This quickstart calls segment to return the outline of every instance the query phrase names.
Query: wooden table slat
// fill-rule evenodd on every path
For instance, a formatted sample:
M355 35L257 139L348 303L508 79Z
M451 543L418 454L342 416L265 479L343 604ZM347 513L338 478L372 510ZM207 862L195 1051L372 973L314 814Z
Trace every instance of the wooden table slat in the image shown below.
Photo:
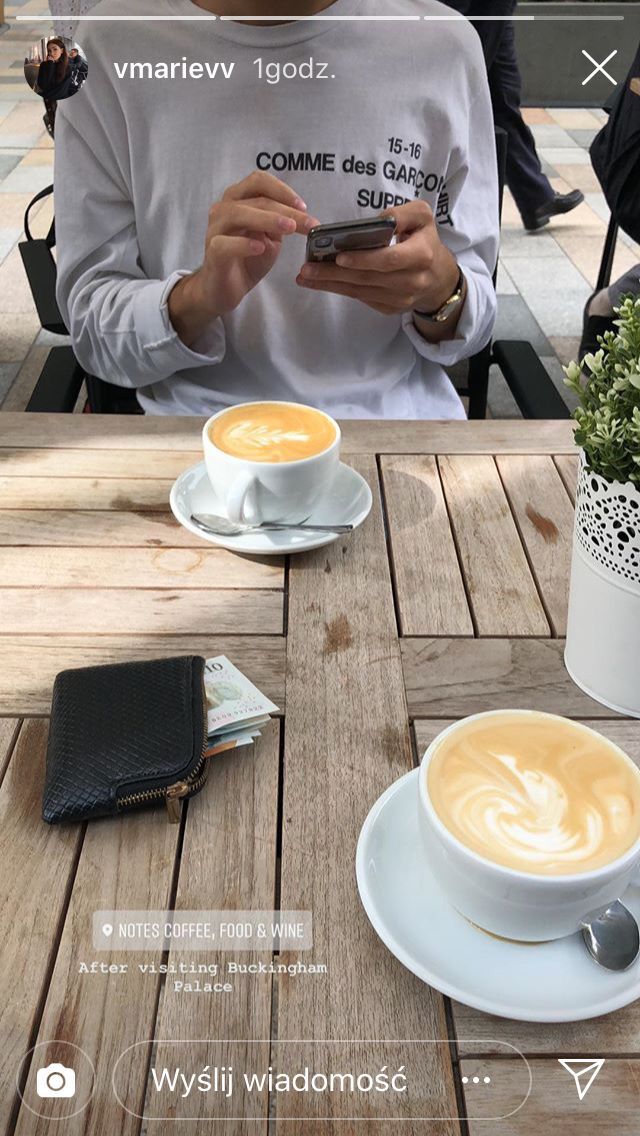
M0 790L0 907L3 920L2 967L0 971L0 1033L3 1059L0 1068L0 1133L6 1131L16 1097L16 1077L19 1065L27 1051L57 947L57 932L67 901L83 836L82 825L50 827L42 822L41 803L48 725L46 721L34 721L23 724Z
M14 748L20 726L20 720L16 718L0 718L0 785L3 778Z
M491 1055L504 1055L504 1050L495 1045L495 1041L509 1042L528 1056L578 1056L592 1054L610 1059L627 1057L640 1052L640 1026L637 1002L606 1015L591 1019L569 1023L527 1023L483 1013L454 1001L452 1007L461 1056L478 1053L478 1047L469 1043L482 1040L482 1052Z
M496 458L497 466L513 511L554 635L566 636L569 576L573 538L574 511L558 472L551 458L547 456L500 456Z
M256 589L252 591L236 590L120 588L89 587L82 589L35 588L0 588L0 607L3 633L11 635L34 633L99 635L118 632L143 635L190 634L279 634L283 627L283 597L281 592Z
M81 1112L64 1122L65 1136L111 1136L115 1131L125 1136L138 1136L140 1120L120 1107L111 1085L111 1073L124 1050L153 1036L158 993L162 978L152 973L141 975L137 968L139 962L158 965L163 961L162 949L151 945L143 953L93 950L93 910L164 910L169 907L174 865L180 834L179 826L169 824L163 806L89 824L80 857L76 878L38 1034L38 1065L57 1062L69 1065L73 1053L53 1040L74 1042L90 1058L96 1070L96 1093L90 1111L90 1130L87 1125L87 1113ZM41 1102L43 1115L37 1118L25 1107L20 1109L15 1136L46 1136L53 1126L47 1115L47 1102ZM141 1045L130 1051L127 1067L138 1105L142 1101L148 1053ZM127 974L80 974L81 963L90 964L93 959L108 965L129 965ZM87 1083L85 1062L76 1061L79 1093Z
M17 548L4 548L0 556L0 588L19 587L38 587L84 589L96 587L123 589L139 583L146 588L179 590L204 589L212 590L265 588L282 589L284 582L284 569L282 563L271 564L233 556L226 551L201 543L199 548L103 548L90 558L85 548Z
M82 635L22 635L18 637L0 635L0 705L4 714L49 714L53 683L57 672L67 668L193 654L209 657L222 654L227 655L279 708L284 709L285 673L285 640L281 637L226 636L214 632L208 635L158 635L142 637L130 634L93 636L89 639Z
M175 905L178 910L270 910L274 908L279 767L279 723L272 723L255 746L223 756L212 763L206 788L189 806ZM208 981L230 982L234 993L206 996L176 992L170 977L162 990L156 1033L157 1038L236 1039L269 1039L272 990L272 976L228 975L224 969L230 959L247 964L272 963L272 952L223 952L213 949L186 954L178 948L170 950L168 963L184 960L220 965L219 976ZM267 1132L268 1093L252 1093L252 1110L245 1121L227 1122L223 1126L235 1136L261 1136ZM240 1056L244 1068L253 1069L256 1064L255 1049L247 1044L230 1047L231 1062L225 1059L224 1048L216 1049L216 1064L234 1064ZM155 1064L184 1062L188 1047L158 1046ZM175 1121L147 1121L144 1136L175 1136ZM197 1107L188 1109L187 1116L211 1117L212 1101L204 1094L197 1094ZM205 1045L192 1047L187 1060L194 1062L201 1056L200 1068L211 1061L211 1050ZM232 1100L223 1102L216 1115L239 1115Z
M121 449L33 448L20 448L0 447L0 476L5 477L50 477L72 479L84 478L167 479L175 480L184 470L202 460L202 450L198 439L194 437L194 445L190 450L138 449L131 446Z
M579 459L577 455L573 454L564 455L560 454L555 456L554 461L567 490L569 494L571 501L575 504L576 489L579 470Z
M0 508L4 510L14 509L110 510L124 511L149 510L169 511L169 497L173 481L161 479L125 478L79 478L18 476L6 477L0 475Z
M401 627L403 635L473 635L474 630L447 512L435 457L415 456L382 457L381 464Z
M485 453L575 453L572 422L563 420L537 421L497 419L471 422L464 421L352 420L341 422L344 454L401 453L462 454ZM39 449L133 449L194 451L200 447L200 435L205 419L191 417L31 414L5 412L0 417L0 447Z
M412 766L412 756L375 462L363 459L355 463L371 484L374 495L373 513L352 537L291 563L287 660L288 666L281 883L281 907L314 911L314 959L327 963L330 976L323 982L288 981L279 985L277 1030L279 1039L440 1038L448 1036L441 997L412 977L388 953L371 929L358 899L353 865L358 832L370 806L391 781ZM456 1115L452 1070L438 1049L422 1053L421 1081L441 1106L443 1116ZM306 1101L292 1094L277 1101L279 1117L305 1116ZM401 1136L416 1136L424 1131L421 1122L385 1123L385 1132ZM341 1135L345 1128L339 1120L313 1123L316 1136ZM302 1121L285 1129L301 1136L309 1126ZM442 1136L457 1134L457 1122L442 1125ZM350 1115L347 1104L335 1103L336 1115Z
M549 628L493 458L484 456L470 457L443 456L438 459L445 494L478 634L482 636L512 635L537 636L548 634Z
M102 510L26 509L0 510L0 547L48 547L59 546L89 549L96 547L147 547L214 548L176 522L171 512L159 510L155 512ZM220 549L219 554L230 558L240 572L239 558Z
M513 708L538 709L571 717L618 718L616 713L591 699L572 682L563 663L564 640L490 638L477 640L432 639L403 639L401 645L409 713L413 718L442 717L460 717L490 709Z

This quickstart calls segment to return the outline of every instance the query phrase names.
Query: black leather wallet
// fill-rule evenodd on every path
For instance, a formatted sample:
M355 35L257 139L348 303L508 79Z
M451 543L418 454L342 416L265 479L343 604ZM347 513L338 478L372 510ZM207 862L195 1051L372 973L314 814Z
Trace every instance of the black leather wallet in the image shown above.
M43 800L43 819L49 823L82 820L121 813L131 809L166 802L170 820L177 821L180 817L182 799L195 795L206 782L207 707L204 685L204 659L195 655L66 670L58 674L54 684Z

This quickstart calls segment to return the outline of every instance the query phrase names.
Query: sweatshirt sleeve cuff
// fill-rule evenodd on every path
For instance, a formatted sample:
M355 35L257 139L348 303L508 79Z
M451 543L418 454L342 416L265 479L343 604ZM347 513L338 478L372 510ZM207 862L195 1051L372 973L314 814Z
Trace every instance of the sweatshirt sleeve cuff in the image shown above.
M492 332L496 309L495 294L491 280L487 277L479 280L475 273L465 272L467 291L464 307L457 326L454 338L437 343L430 343L421 335L414 323L412 311L404 313L402 319L404 330L419 355L444 367L451 366L481 349L489 340Z
M223 359L225 352L225 335L223 323L218 317L190 348L185 345L171 324L168 311L168 300L170 292L180 279L189 274L188 270L176 270L165 281L153 281L138 293L135 302L134 322L143 350L151 354L158 373L169 374L193 367L216 364Z

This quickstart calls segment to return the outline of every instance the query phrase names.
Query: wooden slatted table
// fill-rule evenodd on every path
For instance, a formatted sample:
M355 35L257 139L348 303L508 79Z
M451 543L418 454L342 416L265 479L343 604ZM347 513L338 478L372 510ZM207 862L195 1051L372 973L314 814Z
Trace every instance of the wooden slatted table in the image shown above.
M405 971L377 940L362 910L355 887L354 854L359 829L372 803L391 782L414 765L431 738L451 719L489 708L530 706L591 721L640 760L640 725L617 717L581 693L568 678L562 661L577 463L569 423L344 423L344 455L369 481L374 497L373 513L357 533L326 548L285 561L236 557L183 531L167 509L172 479L199 459L200 420L29 415L0 414L0 852L3 946L0 976L0 1134L30 1136L52 1130L21 1104L15 1086L17 1066L31 1045L54 1038L79 1045L97 1067L92 1105L64 1124L65 1134L161 1136L177 1131L172 1119L141 1122L150 1049L139 1045L130 1061L131 1112L124 1112L111 1090L112 1067L126 1048L153 1039L385 1039L450 1039L448 1047L424 1047L416 1060L438 1122L305 1122L305 1101L257 1094L251 1116L222 1123L211 1120L211 1104L203 1099L197 1132L267 1134L269 1108L283 1134L389 1132L395 1136L507 1133L528 1136L562 1111L565 1134L599 1132L606 1090L632 1103L615 1121L621 1136L636 1134L640 1012L633 1006L608 1018L575 1025L545 1027L495 1019L448 1001ZM78 827L48 828L39 818L51 686L61 668L178 653L226 654L284 710L251 751L217 760L204 792L188 806L183 826L168 826L161 810ZM79 964L93 958L91 915L95 909L273 909L314 911L313 959L329 969L315 981L284 975L238 978L232 998L178 994L168 978L137 973L79 976ZM507 1113L517 1064L494 1039L515 1045L531 1059L535 1083L528 1105L503 1123L478 1120L460 1081L462 1071L490 1070L500 1112ZM586 1054L610 1058L597 1086L582 1104L555 1057Z

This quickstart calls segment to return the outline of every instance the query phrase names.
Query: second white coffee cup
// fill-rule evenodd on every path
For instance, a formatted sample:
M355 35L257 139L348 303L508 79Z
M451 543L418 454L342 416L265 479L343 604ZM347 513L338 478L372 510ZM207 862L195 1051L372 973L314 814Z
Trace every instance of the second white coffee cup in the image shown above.
M539 875L514 869L483 857L461 842L440 819L429 796L428 769L437 746L446 737L476 720L495 716L493 711L463 719L444 730L429 746L421 762L418 783L419 827L424 848L441 887L453 907L478 927L507 939L528 942L548 941L575 933L586 916L602 910L614 900L622 897L640 870L640 839L622 856L595 870L568 875ZM541 717L536 711L500 711L500 716L507 715ZM593 735L594 731L579 723L574 723L576 729ZM625 761L631 761L619 748L613 746Z

